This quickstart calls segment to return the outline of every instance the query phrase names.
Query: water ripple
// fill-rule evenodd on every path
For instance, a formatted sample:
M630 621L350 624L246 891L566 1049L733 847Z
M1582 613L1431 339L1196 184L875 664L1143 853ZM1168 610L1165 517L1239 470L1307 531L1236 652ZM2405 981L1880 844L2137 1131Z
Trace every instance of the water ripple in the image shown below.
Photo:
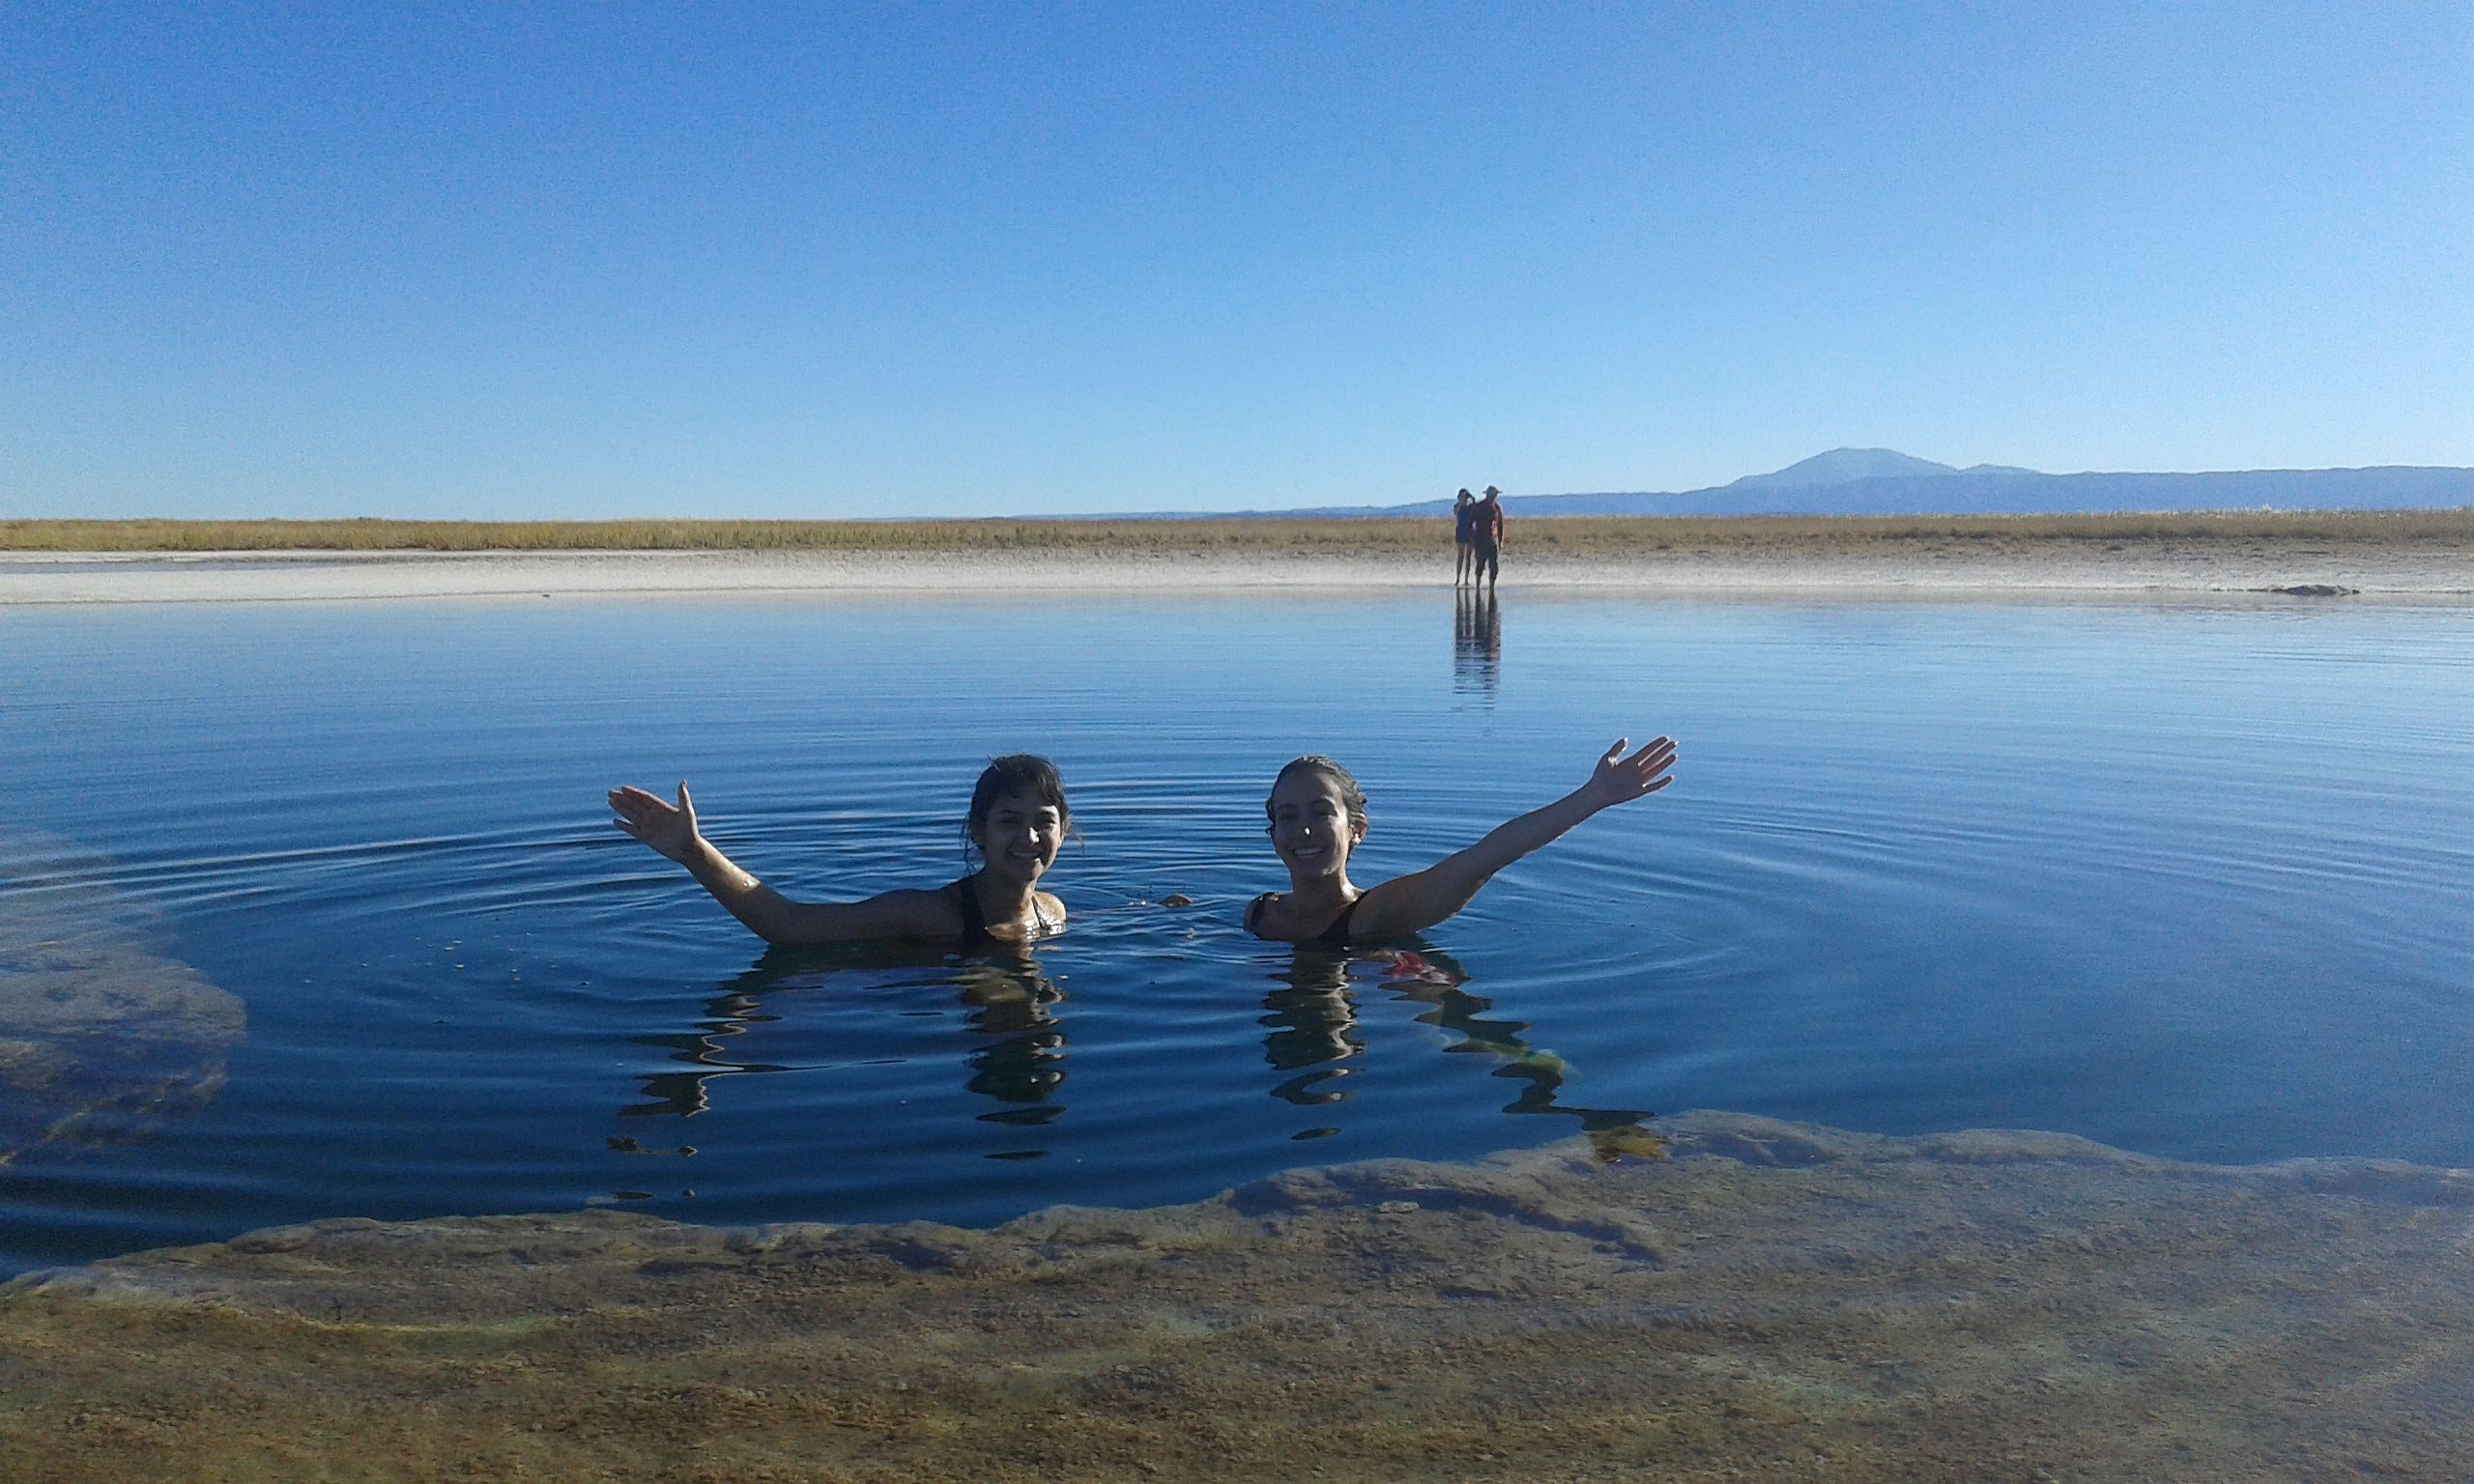
M1563 602L1507 605L1484 676L1459 667L1451 607L1394 596L1035 604L692 600L480 610L446 604L180 614L36 614L0 653L0 753L27 818L53 831L0 869L0 904L78 900L247 1005L213 1101L108 1147L44 1150L0 1176L0 1269L318 1216L624 1204L705 1219L1001 1218L1038 1204L1186 1199L1308 1159L1459 1156L1703 1105L1900 1133L1991 1125L2057 1128L2161 1154L2237 1160L2339 1153L2474 1164L2460 1109L2473 1095L2474 672L2460 610L2402 609L2303 618L2280 610ZM676 870L607 827L602 788L690 780L710 835L791 895L838 898L961 875L960 812L985 757L1026 747L1059 758L1079 829L1053 874L1074 924L1020 965L889 953L766 954ZM1577 784L1616 731L1683 738L1679 783L1506 870L1465 913L1407 948L1337 959L1253 941L1236 924L1249 897L1284 884L1260 814L1272 772L1297 752L1329 751L1356 770L1373 801L1361 882L1417 869ZM994 690L982 655L989 622L1050 663L1036 683Z

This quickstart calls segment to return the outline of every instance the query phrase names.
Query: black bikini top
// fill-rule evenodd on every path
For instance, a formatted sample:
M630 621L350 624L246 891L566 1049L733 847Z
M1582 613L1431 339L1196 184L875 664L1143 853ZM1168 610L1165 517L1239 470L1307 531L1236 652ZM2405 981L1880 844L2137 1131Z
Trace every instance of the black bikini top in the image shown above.
M973 887L975 872L951 883L944 889L954 899L964 922L959 950L967 955L990 941L985 915ZM1047 918L1034 892L1031 901L1035 936L1045 936L1055 928Z
M1350 943L1353 913L1365 899L1362 895L1356 899L1317 935L1309 941L1316 947L1344 948ZM1262 910L1279 893L1264 893L1251 902L1244 916L1244 922L1250 931L1259 931L1257 925Z

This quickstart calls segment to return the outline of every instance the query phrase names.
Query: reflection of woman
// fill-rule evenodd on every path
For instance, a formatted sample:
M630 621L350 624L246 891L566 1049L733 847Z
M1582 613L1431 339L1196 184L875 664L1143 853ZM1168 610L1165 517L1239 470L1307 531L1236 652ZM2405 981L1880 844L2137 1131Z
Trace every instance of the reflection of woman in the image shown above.
M696 880L750 929L773 944L809 944L884 938L946 940L970 953L990 940L1027 941L1060 929L1066 918L1062 902L1037 886L1056 856L1071 816L1055 766L1041 756L1019 755L992 759L976 784L964 831L984 861L978 870L937 890L893 890L851 903L805 903L789 900L735 865L701 835L685 784L678 785L676 806L631 785L611 790L608 799L618 827L671 860L685 865Z
M1002 962L976 962L964 967L961 997L968 1009L967 1025L982 1041L966 1056L972 1071L966 1090L992 1099L1008 1106L975 1115L982 1122L1030 1126L1050 1124L1063 1113L1062 1105L1048 1100L1064 1080L1065 1036L1053 1008L1065 998L1060 988L1038 973L1027 956Z
M1357 1012L1346 972L1351 961L1345 954L1306 947L1294 951L1288 971L1273 976L1283 985L1266 996L1259 1024L1265 1028L1264 1060L1277 1070L1295 1073L1272 1089L1272 1097L1306 1106L1341 1100L1347 1094L1318 1084L1349 1074L1344 1063L1364 1052L1364 1040L1357 1028Z
M964 1086L1003 1105L977 1118L999 1124L1044 1124L1064 1111L1050 1099L1064 1079L1065 1036L1056 1009L1066 998L1061 988L1042 975L1029 954L999 949L960 962L925 944L888 941L854 948L798 951L772 950L705 1003L705 1016L693 1031L636 1037L637 1043L662 1049L692 1070L650 1073L640 1080L648 1101L622 1109L624 1114L691 1116L708 1109L708 1085L720 1078L748 1073L796 1071L814 1069L758 1059L738 1040L760 1025L785 1017L766 1002L776 991L826 988L840 976L857 974L912 987L949 986L957 990L972 1043L964 1058L971 1072Z
M1283 985L1264 998L1265 1059L1275 1070L1292 1074L1272 1089L1271 1096L1301 1106L1340 1102L1351 1095L1330 1084L1351 1072L1348 1064L1366 1050L1349 971L1356 965L1383 965L1380 985L1393 1001L1427 1006L1415 1019L1461 1038L1442 1049L1449 1054L1482 1054L1499 1062L1491 1075L1520 1083L1519 1093L1501 1110L1509 1115L1546 1114L1574 1118L1605 1153L1632 1152L1624 1139L1642 1137L1641 1121L1652 1116L1648 1110L1582 1106L1559 1101L1571 1070L1560 1056L1526 1040L1527 1023L1488 1015L1495 1003L1467 991L1468 976L1449 956L1429 948L1413 953L1379 950L1370 956L1301 944L1287 971L1274 976Z
M1330 946L1385 941L1422 930L1457 913L1498 870L1558 838L1598 811L1663 788L1676 756L1675 743L1662 736L1627 756L1623 738L1599 759L1589 781L1560 800L1512 819L1434 866L1362 892L1346 878L1347 857L1365 836L1367 820L1365 797L1348 772L1327 756L1299 756L1282 769L1265 805L1272 842L1291 874L1288 893L1266 893L1250 903L1244 921L1261 938Z

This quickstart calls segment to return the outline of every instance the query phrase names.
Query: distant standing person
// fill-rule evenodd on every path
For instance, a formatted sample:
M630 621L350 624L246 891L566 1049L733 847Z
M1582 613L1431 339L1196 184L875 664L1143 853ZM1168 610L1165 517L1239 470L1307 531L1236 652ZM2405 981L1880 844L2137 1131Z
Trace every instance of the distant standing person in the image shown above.
M1455 589L1467 582L1474 583L1473 534L1475 500L1469 490L1462 488L1457 493L1453 506L1455 553Z
M1499 569L1499 553L1504 531L1504 517L1500 501L1501 490L1490 485L1485 490L1482 498L1472 506L1471 532L1473 562L1471 585L1475 585L1478 572L1483 571L1489 592L1494 589Z

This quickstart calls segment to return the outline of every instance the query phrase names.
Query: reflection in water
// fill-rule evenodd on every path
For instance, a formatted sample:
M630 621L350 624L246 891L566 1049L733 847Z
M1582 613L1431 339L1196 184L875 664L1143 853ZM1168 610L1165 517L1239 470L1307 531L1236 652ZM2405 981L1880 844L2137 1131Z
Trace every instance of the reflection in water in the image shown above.
M1503 1111L1511 1114L1551 1114L1575 1118L1603 1154L1638 1153L1649 1110L1589 1108L1557 1101L1570 1070L1559 1055L1524 1041L1527 1023L1486 1016L1494 1002L1465 990L1469 977L1452 957L1438 951L1353 953L1302 944L1294 950L1289 967L1273 977L1283 985L1265 998L1265 1060L1277 1070L1296 1073L1272 1088L1271 1096L1300 1105L1338 1102L1350 1095L1327 1084L1354 1070L1343 1064L1365 1053L1365 1041L1358 1028L1355 995L1348 975L1353 963L1379 967L1382 985L1395 1001L1425 1004L1416 1020L1455 1034L1461 1039L1444 1048L1447 1054L1482 1054L1501 1059L1492 1074L1524 1084Z
M620 1108L621 1116L691 1116L707 1110L706 1082L717 1078L745 1072L788 1070L779 1065L740 1061L724 1053L724 1042L745 1034L750 1026L778 1018L759 1012L762 992L781 984L785 976L760 965L742 974L706 1004L705 1017L692 1032L633 1037L634 1043L669 1050L673 1060L693 1065L695 1071L654 1073L641 1079L642 1090L649 1101Z
M1030 957L996 955L962 960L919 949L880 946L770 951L706 1002L705 1016L688 1032L637 1038L638 1043L662 1048L684 1069L641 1077L646 1101L621 1109L625 1115L688 1117L707 1110L715 1083L744 1073L802 1070L733 1054L734 1040L782 1017L765 1004L777 989L814 989L854 973L925 970L900 985L957 997L974 1042L964 1055L966 1091L995 1105L973 1115L980 1122L1028 1128L1045 1128L1063 1116L1066 1037L1057 1010L1066 997ZM1269 1096L1301 1108L1338 1104L1352 1096L1342 1083L1368 1046L1359 1013L1359 994L1379 989L1389 1003L1422 1006L1414 1020L1453 1034L1446 1055L1479 1054L1497 1061L1491 1074L1519 1084L1503 1112L1572 1117L1605 1153L1641 1153L1647 1110L1584 1107L1560 1100L1570 1073L1561 1057L1525 1040L1526 1023L1493 1015L1494 1002L1467 991L1467 972L1440 951L1344 951L1297 946L1262 1001L1263 1060L1281 1076ZM1048 1151L1034 1147L992 1153L992 1159L1037 1158ZM1339 1131L1323 1127L1294 1136L1309 1139Z
M1063 1105L1046 1100L1064 1079L1064 1034L1050 1009L1064 997L1026 956L1015 962L975 960L961 967L962 990L970 1029L990 1038L967 1055L973 1072L966 1085L969 1091L1010 1105L975 1115L982 1122L1042 1127L1062 1115Z
M2311 604L2234 593L2173 601L1844 602L1577 592L1517 608L1522 669L1493 699L1455 694L1432 588L1345 595L694 597L511 605L42 605L0 614L0 771L15 787L0 839L0 905L59 889L79 920L111 892L147 910L133 940L231 993L225 1014L183 1011L179 1063L151 999L101 1038L88 1010L55 1036L22 1020L50 1005L0 985L0 1145L51 1139L0 1178L0 1273L349 1212L391 1217L566 1206L613 1184L685 1180L733 1219L998 1219L1048 1199L1133 1206L1206 1193L1295 1162L1299 1128L1340 1125L1350 1152L1457 1159L1573 1123L1497 1112L1538 1079L1490 1079L1506 1058L1439 1054L1469 1036L1414 1022L1458 1003L1397 1001L1372 967L1354 969L1356 1056L1274 1071L1256 1020L1289 953L1242 936L1233 906L1267 862L1251 807L1274 763L1310 743L1371 758L1401 850L1454 842L1477 803L1541 798L1533 743L1641 719L1697 736L1726 766L1637 820L1606 819L1503 877L1450 932L1497 1008L1576 1061L1554 1100L1747 1107L1874 1128L2040 1126L2194 1160L2372 1155L2473 1164L2474 695L2464 603ZM820 891L950 852L950 810L1002 728L1068 758L1092 848L1071 867L1076 928L1037 956L1072 1000L1053 1006L1071 1059L1011 1046L992 1087L1072 1073L1031 1103L967 1091L970 1053L1009 1039L969 1029L954 968L833 974L817 992L731 984L759 953L676 870L592 817L577 780L674 767L698 780L772 864ZM68 1146L49 1131L85 1107L108 1048L111 1089L216 1097L196 1118L136 1111L145 1138ZM1040 681L992 724L982 703L992 623L1044 657ZM1104 920L1091 909L1173 884L1229 909ZM647 652L698 678L695 707L645 706L634 698ZM1228 679L1267 666L1349 683L1271 697ZM689 1164L604 1154L612 1135L707 1147ZM1350 1095L1310 1108L1265 1095L1276 1082L1333 1068L1306 1090ZM37 819L79 837L18 852L7 841ZM1032 1128L973 1116L1063 1104L1071 1111ZM1469 600L1472 661L1483 666L1484 593ZM791 1074L717 1081L751 1062L801 1063ZM1003 1166L985 1155L1037 1144L1048 1159Z
M1455 593L1454 664L1453 690L1461 694L1481 694L1491 701L1498 688L1501 654L1500 613L1495 595L1491 590L1481 593L1473 589Z
M968 1028L986 1038L967 1054L967 1090L1004 1105L976 1116L986 1122L1034 1126L1051 1123L1064 1109L1048 1099L1063 1081L1064 1034L1050 1009L1065 997L1028 956L984 956L958 962L949 956L902 945L863 945L823 949L772 949L707 1002L705 1016L691 1032L635 1038L637 1043L665 1049L693 1070L646 1075L640 1083L647 1101L620 1109L627 1116L690 1116L707 1110L711 1083L737 1074L795 1070L783 1065L748 1060L730 1054L729 1042L754 1026L781 1018L762 1010L766 994L779 989L820 987L839 975L867 970L936 970L922 986L946 985L958 991Z
M1295 950L1289 969L1273 977L1287 985L1267 994L1259 1023L1265 1027L1265 1060L1277 1070L1300 1072L1273 1088L1273 1097L1301 1105L1338 1102L1347 1098L1343 1090L1320 1085L1349 1075L1353 1069L1340 1065L1364 1052L1364 1038L1358 1034L1354 999L1345 973L1351 958L1344 953L1302 945Z

